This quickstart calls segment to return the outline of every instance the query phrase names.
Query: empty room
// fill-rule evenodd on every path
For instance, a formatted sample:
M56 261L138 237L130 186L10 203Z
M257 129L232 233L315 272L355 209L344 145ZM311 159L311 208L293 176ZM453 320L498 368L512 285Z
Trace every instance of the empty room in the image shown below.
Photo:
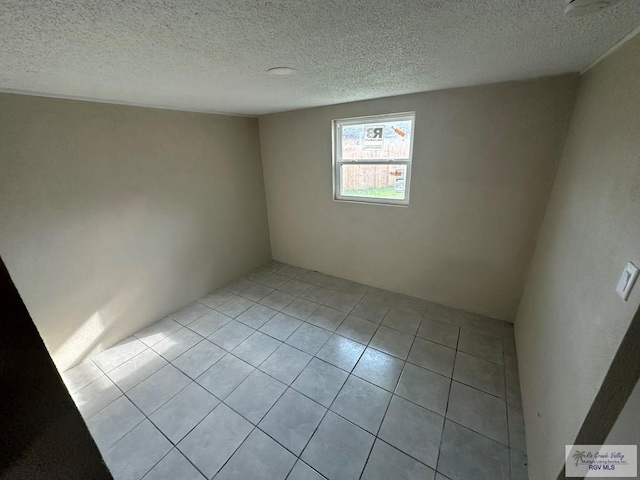
M561 480L567 478L638 478L637 448L640 441L640 83L640 2L636 0L335 1L103 0L0 0L0 480Z

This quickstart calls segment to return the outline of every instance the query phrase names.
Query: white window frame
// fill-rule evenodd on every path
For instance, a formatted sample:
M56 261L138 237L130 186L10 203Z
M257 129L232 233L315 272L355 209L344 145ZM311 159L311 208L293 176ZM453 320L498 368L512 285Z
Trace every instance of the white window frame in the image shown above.
M335 201L346 202L366 203L384 205L409 206L411 183L411 176L415 130L415 112L402 112L398 113L345 118L332 120L332 154L333 176L333 197ZM410 137L410 151L408 159L345 160L341 159L342 149L342 136L339 130L342 126L356 124L395 121L409 121L413 122ZM344 164L379 165L406 165L405 194L405 199L392 199L376 197L368 197L348 195L342 195L340 191L342 180L342 171L341 166Z

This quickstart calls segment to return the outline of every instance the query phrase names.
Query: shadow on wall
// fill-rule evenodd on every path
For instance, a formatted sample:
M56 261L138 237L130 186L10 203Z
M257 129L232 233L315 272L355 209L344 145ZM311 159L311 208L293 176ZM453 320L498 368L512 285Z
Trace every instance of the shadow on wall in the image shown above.
M101 345L100 341L105 331L105 324L99 311L95 313L57 349L52 353L56 356L59 356L70 359L74 363L81 361L90 352L95 348Z
M224 270L229 267L212 258L209 265L203 265L199 254L205 247L201 238L211 238L202 218L179 207L154 213L155 222L173 224L175 233L169 236L150 224L145 225L140 202L147 203L144 199L129 198L126 210L117 206L112 210L105 205L92 213L90 220L79 218L68 212L61 217L58 225L50 229L48 235L34 232L38 253L28 261L21 258L15 268L18 285L30 283L24 290L27 302L47 347L59 370L64 371L80 362L89 355L110 346L205 293L203 285L215 286L217 266ZM138 238L140 228L162 240L160 245ZM14 233L13 244L32 243L19 230ZM48 256L55 251L57 265L53 265Z
M103 223L102 228L109 231L110 239L98 259L92 257L90 244L96 238L75 238L76 245L82 245L81 252L70 252L66 246L54 245L49 249L59 251L64 262L80 262L85 268L68 269L62 278L53 278L45 266L46 258L36 259L32 262L31 271L23 274L23 278L38 278L37 289L29 288L27 293L38 298L31 298L31 310L51 355L61 372L69 369L87 357L113 345L137 331L207 293L220 283L219 272L230 271L227 260L211 259L206 266L198 254L204 247L199 238L211 237L199 220L175 211L177 233L171 238L164 236L163 241L172 253L157 260L156 245L151 244L144 246L133 240L136 235L133 217L122 223ZM225 252L225 258L232 259L231 252ZM183 235L189 231L188 239Z
M90 355L111 346L115 341L122 340L116 336L124 334L128 335L134 332L123 329L122 324L126 324L130 314L135 305L143 301L146 290L139 285L146 285L145 280L141 279L121 289L118 295L105 304L102 308L92 314L65 338L59 346L53 348L51 353L54 359L59 359L56 363L60 370L64 371L80 362ZM140 328L135 326L134 331Z
M83 361L88 357L124 340L147 325L163 318L179 308L171 308L149 321L131 323L130 319L140 313L140 305L154 297L164 286L152 283L154 278L147 278L139 278L119 289L117 295L66 335L59 346L52 348L47 344L59 370L65 371ZM185 306L180 303L179 307ZM74 321L72 325L78 324Z
M50 353L59 369L64 371L91 354L113 344L271 258L256 118L215 115L6 94L0 94L0 171L7 174L0 175L0 251Z

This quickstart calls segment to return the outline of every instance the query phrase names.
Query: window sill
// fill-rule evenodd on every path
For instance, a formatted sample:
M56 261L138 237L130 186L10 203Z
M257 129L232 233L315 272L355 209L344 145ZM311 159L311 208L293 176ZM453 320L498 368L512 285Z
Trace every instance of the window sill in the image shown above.
M393 203L380 201L370 200L357 199L353 199L333 198L333 202L345 203L360 204L377 206L398 207L408 207L411 205L408 203Z

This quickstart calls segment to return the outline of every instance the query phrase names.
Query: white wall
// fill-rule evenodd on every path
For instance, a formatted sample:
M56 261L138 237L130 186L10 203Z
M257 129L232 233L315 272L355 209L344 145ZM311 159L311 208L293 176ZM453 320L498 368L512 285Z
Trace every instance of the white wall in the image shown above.
M62 369L176 310L271 257L260 155L257 119L200 114L11 95L0 95L0 252L57 366Z
M597 393L620 343L640 302L639 285L626 303L615 294L615 288L627 260L640 266L640 88L640 35L586 74L582 80L570 129L539 239L528 282L516 321L516 335L529 458L530 480L555 479L564 464L564 444L572 444Z
M274 259L507 320L515 316L557 164L559 160L577 90L577 75L416 94L290 112L260 117L260 134ZM332 200L331 119L407 111L416 111L416 120L411 192L411 204L408 208L336 202Z

